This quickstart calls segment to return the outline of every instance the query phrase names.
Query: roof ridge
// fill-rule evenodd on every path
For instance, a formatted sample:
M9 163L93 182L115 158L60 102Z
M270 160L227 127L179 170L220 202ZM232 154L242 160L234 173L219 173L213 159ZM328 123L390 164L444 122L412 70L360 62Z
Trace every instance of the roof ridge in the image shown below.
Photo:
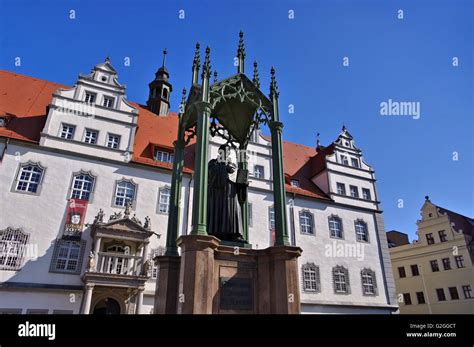
M469 220L474 220L473 218L469 217L459 213L453 211L445 208L441 206L435 204L435 206L447 212L448 213L456 214L457 215L463 218L465 218Z

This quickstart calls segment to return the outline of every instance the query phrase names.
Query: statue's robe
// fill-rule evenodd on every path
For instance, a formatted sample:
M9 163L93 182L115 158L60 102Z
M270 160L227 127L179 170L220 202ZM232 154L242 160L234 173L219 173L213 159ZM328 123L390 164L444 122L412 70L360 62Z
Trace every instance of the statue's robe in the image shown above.
M234 173L235 167L224 162L221 162L216 159L212 159L208 165L208 208L207 212L208 220L208 234L213 235L222 240L233 241L242 240L242 216L240 202L244 201L246 193L246 187L231 181L229 177L229 173Z

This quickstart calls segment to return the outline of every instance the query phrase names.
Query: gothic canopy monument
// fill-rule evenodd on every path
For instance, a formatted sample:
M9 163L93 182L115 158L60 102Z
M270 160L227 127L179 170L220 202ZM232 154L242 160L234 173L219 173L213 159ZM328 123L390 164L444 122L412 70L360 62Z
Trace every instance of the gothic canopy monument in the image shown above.
M200 85L198 79L201 66L199 42L197 45L192 67L192 85L187 96L184 89L180 108L177 138L174 144L174 158L171 189L171 196L165 255L155 258L160 274L156 290L155 313L299 313L299 300L297 258L301 253L301 248L289 246L281 136L283 125L280 121L278 105L279 93L273 67L271 73L269 98L261 91L256 61L254 64L253 78L249 79L245 73L245 48L241 31L237 53L237 73L218 81L216 71L211 84L211 65L210 48L206 47ZM275 222L275 244L266 249L253 249L248 243L249 211L247 198L248 180L248 165L246 152L252 133L263 125L268 125L271 133ZM184 148L194 137L195 143L192 227L188 235L178 237L180 214L180 199L184 161ZM209 158L209 136L217 136L224 140L217 158ZM236 164L230 161L230 151L238 152ZM234 181L228 177L233 173L237 175Z

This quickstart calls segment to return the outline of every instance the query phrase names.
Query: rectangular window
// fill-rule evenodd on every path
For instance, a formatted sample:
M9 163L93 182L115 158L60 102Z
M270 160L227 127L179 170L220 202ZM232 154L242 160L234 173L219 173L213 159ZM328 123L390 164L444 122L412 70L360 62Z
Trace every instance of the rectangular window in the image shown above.
M440 240L440 242L446 242L447 240L447 235L445 231L443 230L442 230L438 232Z
M155 156L155 160L162 162L171 163L173 163L174 159L174 155L172 153L164 151L161 151L157 150Z
M308 211L301 211L299 216L300 218L300 227L301 233L306 234L312 234L314 233L313 226L313 218L312 214Z
M465 298L467 299L472 298L472 293L471 286L469 285L466 285L462 286L462 287L464 295Z
M435 243L434 238L432 233L428 233L427 235L426 233L426 238L428 245L434 244Z
M320 288L319 279L319 269L317 266L311 265L307 265L303 266L303 291L308 292L318 292L320 291L319 286Z
M418 304L423 304L427 303L425 301L424 293L422 292L416 292L416 293Z
M52 314L72 314L75 312L72 310L53 310Z
M350 193L351 197L358 198L359 196L358 187L351 185L350 186Z
M433 272L438 272L439 270L439 268L437 260L431 260L430 263L432 271Z
M404 304L407 305L412 305L412 303L410 293L403 293Z
M405 268L403 267L398 267L399 277L401 278L405 278L406 276Z
M95 96L95 94L90 92L86 92L85 95L85 102L88 103L94 103L95 101L96 94Z
M369 189L363 188L362 187L362 191L363 199L366 200L371 200L371 194Z
M358 159L355 158L351 158L351 163L353 167L359 168L359 163Z
M95 144L97 143L98 133L97 131L89 129L86 129L84 138L84 142L87 143L91 144Z
M411 268L412 276L419 276L419 270L418 265L414 264L416 265L411 265Z
M106 146L110 148L116 149L120 148L119 147L121 136L119 135L109 134L108 133Z
M75 131L75 126L66 124L62 124L62 126L60 136L61 138L71 140L69 139L73 139Z
M442 261L444 270L450 270L451 268L450 259L448 258L443 258Z
M112 97L105 96L104 95L103 106L108 108L112 108L114 104L114 98Z
M458 300L459 298L459 293L458 295L457 287L449 287L448 289L450 294L451 300Z
M463 268L465 267L464 262L463 256L461 255L459 256L455 256L455 259L457 268Z
M83 256L85 247L85 241L73 241L58 239L56 242L50 267L50 272L68 273L75 274L79 274L81 271Z
M0 270L8 270L13 271L20 270L23 264L26 248L29 238L29 234L24 233L21 229L8 228L0 231Z
M159 196L159 212L162 213L169 213L170 197L170 189L168 188L162 188L164 189L160 189Z
M255 165L254 168L254 176L255 178L264 179L264 167L260 165Z
M341 155L341 162L343 165L347 165L348 167L349 163L347 156L343 155Z
M275 228L275 216L274 209L275 208L271 207L269 209L268 215L269 213L269 224L270 230L274 230Z
M439 288L437 289L436 290L437 296L439 301L446 301L446 297L444 291L444 289L443 288Z
M336 183L337 185L337 194L342 195L346 195L345 184L341 183Z
M128 203L132 204L135 199L136 185L131 181L122 180L122 181L116 183L115 195L114 200L114 206L125 207Z
M48 309L27 309L26 314L31 314L35 315L33 314L43 315L47 315L49 311Z

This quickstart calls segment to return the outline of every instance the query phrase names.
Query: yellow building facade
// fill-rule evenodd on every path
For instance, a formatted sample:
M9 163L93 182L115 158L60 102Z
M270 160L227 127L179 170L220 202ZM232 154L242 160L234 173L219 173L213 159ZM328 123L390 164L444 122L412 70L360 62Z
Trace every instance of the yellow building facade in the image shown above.
M403 241L398 231L387 232L389 243L392 266L401 314L474 314L474 269L473 265L474 253L474 220L470 218L445 209L434 204L427 198L421 209L421 219L417 221L418 239L411 244Z

